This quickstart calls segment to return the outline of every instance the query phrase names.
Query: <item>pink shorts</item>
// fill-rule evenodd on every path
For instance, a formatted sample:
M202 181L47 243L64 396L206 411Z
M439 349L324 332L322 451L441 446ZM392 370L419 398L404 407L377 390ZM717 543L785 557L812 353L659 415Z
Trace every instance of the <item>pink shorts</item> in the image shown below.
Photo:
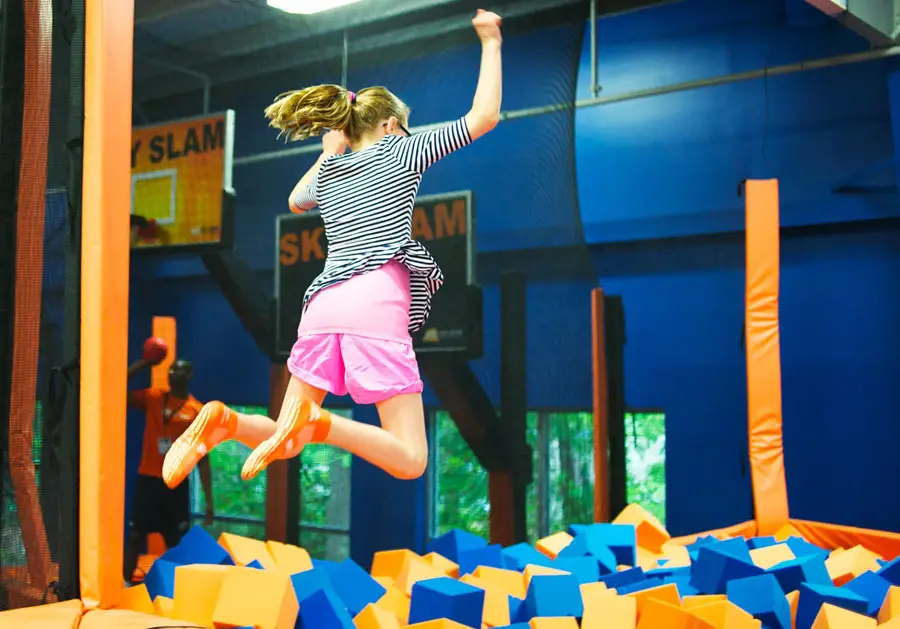
M421 393L424 389L411 343L378 339L343 333L323 333L298 336L287 363L290 373L304 382L338 396L349 394L357 404L375 404L402 394Z

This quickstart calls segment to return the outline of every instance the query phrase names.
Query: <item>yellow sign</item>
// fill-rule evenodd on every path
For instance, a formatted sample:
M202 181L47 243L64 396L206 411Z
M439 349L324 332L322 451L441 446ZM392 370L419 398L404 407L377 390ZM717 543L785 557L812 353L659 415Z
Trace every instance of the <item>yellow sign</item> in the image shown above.
M132 173L131 185L132 247L137 249L220 243L223 230L223 193L232 193L232 168L234 137L234 111L220 113L133 129L131 161Z

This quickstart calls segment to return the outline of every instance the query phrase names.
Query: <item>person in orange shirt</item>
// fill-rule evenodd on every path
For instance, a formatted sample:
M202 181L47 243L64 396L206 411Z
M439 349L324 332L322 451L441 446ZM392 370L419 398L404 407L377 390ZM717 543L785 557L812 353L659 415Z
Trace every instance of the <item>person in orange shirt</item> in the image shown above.
M172 444L188 427L202 408L202 404L189 393L190 382L193 377L193 366L189 361L178 359L169 370L169 390L154 387L128 392L128 407L145 411L146 416L141 459L133 502L124 561L124 579L130 582L142 547L149 533L156 532L162 535L168 548L175 546L190 527L190 496L188 483L170 490L161 478L164 458ZM214 515L211 473L208 461L204 459L205 465L198 467L206 502L206 525L212 524ZM128 379L144 368L153 365L154 361L144 358L129 366Z

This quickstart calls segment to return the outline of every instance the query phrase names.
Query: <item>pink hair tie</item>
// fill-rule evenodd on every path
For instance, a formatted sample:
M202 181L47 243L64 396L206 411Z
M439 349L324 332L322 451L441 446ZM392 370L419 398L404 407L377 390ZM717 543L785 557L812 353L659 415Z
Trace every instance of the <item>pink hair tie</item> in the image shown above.
M350 103L352 104L356 102L356 93L348 90L347 92Z

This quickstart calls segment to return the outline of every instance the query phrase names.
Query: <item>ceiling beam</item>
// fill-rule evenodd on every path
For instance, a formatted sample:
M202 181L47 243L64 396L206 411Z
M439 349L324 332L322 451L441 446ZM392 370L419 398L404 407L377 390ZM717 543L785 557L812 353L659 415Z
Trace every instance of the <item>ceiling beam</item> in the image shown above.
M343 51L342 42L335 41L315 47L305 43L300 50L295 42L265 49L252 54L203 64L192 65L193 70L209 76L214 85L258 77L261 73L272 74L301 67L315 67L341 58ZM440 41L455 33L471 31L471 14L464 14L367 36L348 40L351 69L355 58L387 48L412 45L425 41ZM152 76L149 72L135 83L135 99L139 101L153 99L198 89L196 80L175 75L160 75ZM506 24L531 15L552 9L561 12L580 7L584 4L583 0L524 0L509 6L503 13ZM464 4L458 0L452 0L458 5Z
M135 11L134 20L136 26L176 16L181 13L215 8L222 5L222 0L138 0L135 4Z
M899 34L896 16L900 3L896 0L865 0L861 2L853 2L846 0L806 0L807 3L817 8L822 12L840 22L863 37L876 46L888 46L895 43Z

